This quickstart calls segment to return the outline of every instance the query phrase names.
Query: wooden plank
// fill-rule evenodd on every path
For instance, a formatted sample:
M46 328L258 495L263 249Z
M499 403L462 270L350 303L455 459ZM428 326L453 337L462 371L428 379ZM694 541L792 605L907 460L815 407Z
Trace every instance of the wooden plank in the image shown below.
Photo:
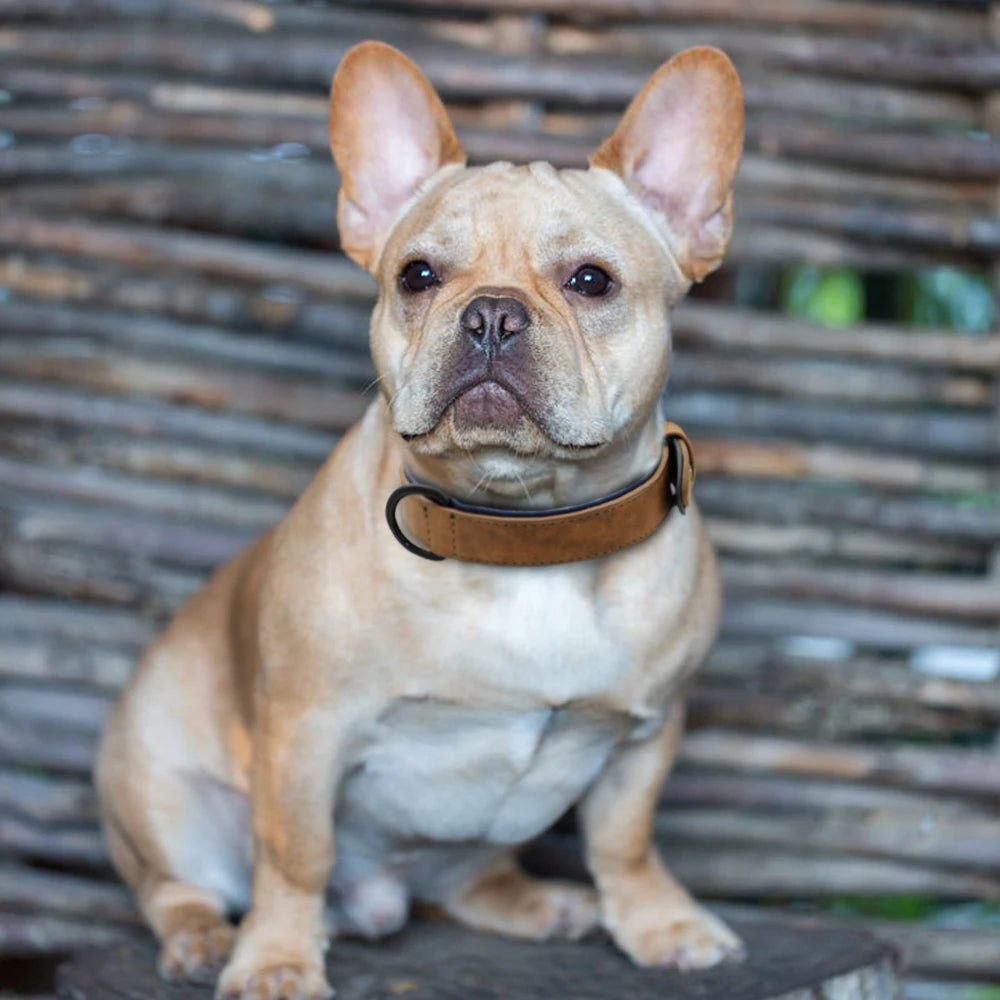
M491 996L520 1000L542 996L628 997L644 1000L669 996L682 1000L689 997L724 996L731 1000L760 1000L779 996L784 1000L815 1000L819 997L842 1000L891 1000L895 990L892 953L859 931L811 931L778 923L737 925L749 948L745 963L685 974L672 970L639 969L601 940L540 946L462 930L449 925L414 921L399 935L377 946L343 940L334 942L328 955L331 980L339 991L362 1000L404 992L415 1000L463 1000ZM119 948L109 955L94 954L74 960L60 971L60 992L84 1000L105 1000L127 998L193 1000L209 996L210 986L169 986L156 979L152 946Z

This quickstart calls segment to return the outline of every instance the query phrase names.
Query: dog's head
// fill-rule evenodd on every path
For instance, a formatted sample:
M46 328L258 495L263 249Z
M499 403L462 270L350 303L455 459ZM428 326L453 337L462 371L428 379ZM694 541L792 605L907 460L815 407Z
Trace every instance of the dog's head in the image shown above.
M380 293L371 328L372 352L395 428L418 454L443 455L502 449L505 453L571 459L593 455L650 417L667 376L670 348L667 308L720 264L732 227L731 191L742 145L743 115L739 80L727 57L713 48L688 49L660 68L638 95L612 136L594 153L589 170L558 170L545 163L464 168L464 155L440 100L418 69L401 52L370 41L349 51L332 83L331 146L342 179L338 218L344 251L376 277Z

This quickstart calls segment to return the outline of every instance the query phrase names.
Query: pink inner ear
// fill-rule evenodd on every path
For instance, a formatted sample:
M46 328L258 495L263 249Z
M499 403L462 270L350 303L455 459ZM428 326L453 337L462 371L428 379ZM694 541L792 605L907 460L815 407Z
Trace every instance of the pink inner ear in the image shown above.
M365 42L348 52L333 82L331 94L331 148L342 178L338 215L343 246L353 260L367 268L377 259L378 250L399 210L425 180L446 164L463 162L464 157L440 99L418 69L398 51L378 42Z
M742 94L736 72L724 53L712 48L693 48L674 57L655 74L633 102L612 137L593 155L592 165L617 172L662 219L670 233L679 265L691 280L700 280L721 262L732 227L731 191L740 157L743 132Z
M697 91L686 94L672 81L666 81L646 101L637 120L631 140L636 150L642 151L632 164L633 180L641 189L644 199L666 215L673 225L683 231L697 226L716 212L724 196L719 190L720 183L705 120L710 111L701 104Z
M398 209L438 167L438 140L436 124L429 114L423 96L410 80L383 78L374 82L369 94L365 117L369 123L364 140L364 149L354 173L354 200L364 213L384 224Z

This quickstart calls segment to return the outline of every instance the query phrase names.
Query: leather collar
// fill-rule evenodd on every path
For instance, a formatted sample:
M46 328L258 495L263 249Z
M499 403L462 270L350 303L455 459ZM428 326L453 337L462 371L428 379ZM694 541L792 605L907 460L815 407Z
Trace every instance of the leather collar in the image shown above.
M688 506L695 477L694 451L688 438L677 424L665 423L661 459L655 471L641 482L600 500L576 507L537 511L513 511L471 506L460 502L427 483L409 482L393 491L386 504L386 518L395 538L408 550L427 559L438 560L446 558L493 565L524 566L551 565L598 558L622 550L652 535L675 506L682 515Z

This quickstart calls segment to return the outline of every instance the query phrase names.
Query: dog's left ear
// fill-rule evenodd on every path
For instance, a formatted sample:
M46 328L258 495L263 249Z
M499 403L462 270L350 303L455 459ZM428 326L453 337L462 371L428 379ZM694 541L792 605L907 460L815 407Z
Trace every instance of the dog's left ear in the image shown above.
M668 227L679 262L689 281L700 281L720 265L732 231L732 189L742 149L744 116L741 86L733 64L722 51L707 46L684 50L660 68L633 101L613 134L593 155L590 166L612 170L627 183Z
M445 165L465 163L465 157L440 98L418 68L398 50L383 43L368 40L350 49L343 59L334 78L331 90L330 143L341 181L338 203L338 222L343 250L359 265L370 270L399 209L426 179Z

